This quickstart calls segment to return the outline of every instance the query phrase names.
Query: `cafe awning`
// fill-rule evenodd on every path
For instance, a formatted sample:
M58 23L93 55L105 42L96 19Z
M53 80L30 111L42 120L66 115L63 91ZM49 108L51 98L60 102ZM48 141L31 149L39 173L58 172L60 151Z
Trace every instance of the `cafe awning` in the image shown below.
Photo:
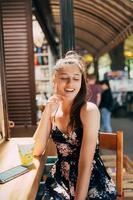
M98 57L105 53L109 51L127 38L127 37L133 33L133 0L118 0L120 1L112 0L73 0L74 12L75 34L76 45L88 50L88 52L94 56L94 57ZM47 15L47 20L51 21L52 16L52 20L51 27L53 24L58 37L60 38L60 16L59 1L55 0L49 0L49 5L51 10L49 13L49 19ZM45 16L44 10L45 12L44 5L46 1L38 0L38 4L42 12Z

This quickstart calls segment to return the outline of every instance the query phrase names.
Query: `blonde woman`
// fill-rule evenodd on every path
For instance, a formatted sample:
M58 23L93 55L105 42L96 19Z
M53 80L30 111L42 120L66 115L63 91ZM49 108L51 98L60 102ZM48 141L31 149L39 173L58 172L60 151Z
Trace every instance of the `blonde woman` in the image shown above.
M35 143L34 155L41 155L45 150L48 139L51 136L56 145L58 155L58 159L51 171L46 181L44 189L44 194L42 198L44 200L84 200L87 198L91 200L93 199L112 200L116 199L116 192L114 184L108 175L101 159L99 155L99 151L97 146L97 142L100 119L99 111L95 104L86 101L86 81L84 73L85 73L84 65L79 56L75 52L71 51L66 54L65 58L58 60L55 66L53 79L54 87L54 94L49 99L42 116L41 121L34 135Z

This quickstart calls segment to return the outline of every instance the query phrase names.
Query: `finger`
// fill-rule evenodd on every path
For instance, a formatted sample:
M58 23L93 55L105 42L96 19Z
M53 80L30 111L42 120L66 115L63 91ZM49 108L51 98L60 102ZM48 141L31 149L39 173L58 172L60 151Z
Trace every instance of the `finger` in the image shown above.
M60 101L64 100L64 96L62 95L56 95L57 97Z
M54 85L54 97L57 98L57 99L62 101L63 99L64 101L64 97L59 93L58 84L56 82Z

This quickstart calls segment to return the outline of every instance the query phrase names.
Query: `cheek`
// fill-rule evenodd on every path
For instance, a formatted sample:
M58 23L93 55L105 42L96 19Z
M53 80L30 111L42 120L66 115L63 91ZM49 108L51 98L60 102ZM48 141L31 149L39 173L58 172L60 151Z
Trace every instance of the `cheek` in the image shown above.
M78 94L80 90L81 86L81 83L75 83L74 88L77 90L75 92Z
M81 81L76 83L76 87L80 90L81 86Z
M59 88L62 88L65 84L65 82L61 80L57 80L59 81L57 83Z
M78 93L80 91L81 85L80 83L78 87Z
M63 91L64 87L65 87L65 83L63 81L59 80L58 79L57 86L59 92Z

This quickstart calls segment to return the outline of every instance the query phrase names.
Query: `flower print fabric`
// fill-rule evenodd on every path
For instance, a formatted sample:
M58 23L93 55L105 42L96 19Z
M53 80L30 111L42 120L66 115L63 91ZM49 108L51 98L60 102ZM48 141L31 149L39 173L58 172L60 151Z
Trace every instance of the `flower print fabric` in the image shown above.
M43 200L74 200L74 196L75 192L76 184L78 173L78 164L82 139L82 133L83 131L81 127L77 128L71 135L67 135L63 133L56 127L52 130L51 136L56 145L58 156L57 162L55 164L52 168L47 178L44 190L44 195L42 199ZM116 198L116 191L115 186L108 174L100 157L99 152L98 146L97 145L96 149L93 162L92 165L92 171L88 193L87 199L90 200L115 200Z
M66 156L67 156L72 153L72 151L69 146L68 144L62 144L58 143L60 144L56 143L58 144L56 145L58 150L61 155L65 157Z

